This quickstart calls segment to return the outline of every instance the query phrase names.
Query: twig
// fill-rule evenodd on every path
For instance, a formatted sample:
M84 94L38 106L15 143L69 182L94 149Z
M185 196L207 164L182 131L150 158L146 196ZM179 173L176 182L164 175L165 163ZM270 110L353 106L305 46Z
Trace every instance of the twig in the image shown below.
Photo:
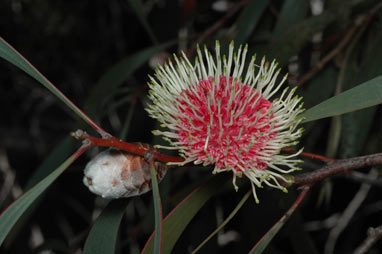
M209 28L199 36L198 37L197 43L202 43L205 39L209 37L214 33L219 30L219 28L223 26L228 20L231 17L243 7L248 4L251 0L242 0L233 6L226 14L226 15L216 22ZM196 45L195 43L194 45L190 47L187 51L186 56L190 56L195 49Z
M320 70L332 59L344 49L344 48L348 43L352 37L357 28L361 26L367 26L370 22L379 9L382 7L382 4L379 3L370 11L365 16L361 16L356 20L354 25L348 30L344 37L336 47L331 51L314 66L305 74L298 80L298 85L300 86L302 85L309 80Z
M154 242L154 248L153 253L163 254L162 253L163 231L163 216L161 199L158 186L157 175L155 164L155 155L152 151L154 150L148 152L144 155L144 159L148 162L150 166L151 180L152 192L153 196L154 212L155 223Z
M310 232L314 231L327 230L334 227L336 224L340 216L340 214L338 213L334 213L325 219L321 220L316 220L305 222L303 226L305 231Z
M334 162L338 160L332 158L317 154L305 152L301 152L300 156L301 155L312 159L320 160L328 163L330 162ZM288 153L294 153L298 152L294 150L288 147L289 148L283 148L282 151L284 151Z
M382 224L380 227L374 228L370 227L367 232L368 236L367 237L364 241L354 252L354 254L362 254L367 253L370 248L379 240L382 239Z
M112 147L116 148L144 157L149 152L153 153L154 159L165 163L170 162L182 162L185 160L179 157L169 156L161 154L156 149L151 146L140 143L135 144L129 143L119 140L113 136L105 138L99 138L91 136L84 131L80 130L75 131L77 132L72 132L70 135L79 140L87 140L96 146L108 147Z
M351 27L348 31L345 36L338 45L323 58L318 62L305 74L298 80L297 84L300 86L307 82L309 80L320 70L332 59L339 53L342 51L342 50L347 44L352 37L354 33L358 27L358 25Z
M330 176L341 173L347 170L355 169L363 167L370 166L378 165L382 164L382 153L375 154L365 156L356 157L348 159L340 160L324 167L315 171L299 175L292 177L294 180L294 184L301 185L309 184L310 183L314 183L327 177Z
M312 185L308 184L303 186L302 187L302 191L297 198L293 204L288 210L279 220L256 244L256 245L248 252L253 254L256 253L262 253L264 249L267 246L260 247L259 245L264 241L269 241L273 236L277 234L281 227L290 217L298 207L304 199L309 191Z
M331 229L329 234L328 239L325 245L325 254L330 254L334 253L335 246L339 236L347 226L357 210L365 199L371 187L369 184L363 183L360 188L346 208L339 219L335 226ZM378 176L378 171L372 168L368 175L371 178L376 179Z
M370 177L366 174L354 171L354 172L351 173L350 178L350 179L355 181L357 182L366 183L376 187L382 187L382 179L375 179Z

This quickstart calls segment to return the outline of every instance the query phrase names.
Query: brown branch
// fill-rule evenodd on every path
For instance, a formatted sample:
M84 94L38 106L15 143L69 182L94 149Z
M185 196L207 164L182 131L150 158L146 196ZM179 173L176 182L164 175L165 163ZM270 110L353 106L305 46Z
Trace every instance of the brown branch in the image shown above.
M300 86L307 82L309 80L319 71L331 60L338 54L342 51L342 50L348 43L352 37L354 33L358 27L358 25L351 27L346 34L339 44L323 58L319 61L305 74L298 80L298 85Z
M263 248L258 246L265 241L269 241L273 238L272 233L277 233L280 228L280 225L283 225L291 216L299 206L306 196L309 191L312 185L308 184L301 187L302 191L299 195L295 201L285 214L280 218L278 222L274 224L272 228L264 235L249 252L250 253L261 253L262 249ZM255 252L255 250L257 251L259 252ZM279 227L278 229L276 228Z
M354 24L347 32L344 37L332 51L331 51L314 66L305 74L298 80L298 85L300 86L307 82L309 80L320 70L331 60L344 49L344 48L348 43L357 29L362 26L368 26L368 25L374 16L377 12L382 6L382 4L377 4L373 9L363 16L361 16L357 19L356 20Z
M132 153L144 157L149 153L153 153L155 160L157 160L165 163L170 162L183 162L184 160L183 158L171 156L160 154L158 150L147 144L138 143L134 144L133 143L129 143L119 140L113 136L106 138L99 138L91 136L84 131L80 130L75 131L77 132L72 132L70 135L79 140L87 140L95 146L108 147L112 147Z
M322 161L329 163L330 162L334 162L338 160L332 158L317 154L313 153L305 152L301 152L300 156L301 155L312 159L314 159ZM283 148L282 151L284 151L288 153L296 153L297 151L291 148L287 147L285 148Z
M369 228L367 233L368 235L367 237L364 241L354 252L354 254L361 254L368 253L369 250L378 240L382 239L382 225L376 228Z
M294 183L295 184L299 185L312 184L325 178L330 176L344 172L350 170L368 166L378 165L382 164L382 152L377 154L368 155L366 156L356 157L348 159L340 160L315 171L298 175L293 177Z
M335 247L341 234L349 224L356 212L367 197L371 187L369 184L363 183L359 189L340 216L337 221L335 226L331 228L324 248L324 253L329 254L334 253ZM378 171L372 167L368 175L375 179L378 177Z
M288 176L288 178L292 178L294 184L300 185L313 184L318 181L330 176L344 172L344 171L373 165L382 164L382 153L381 153L341 160L337 161L333 163L315 171L295 176ZM92 146L113 147L122 150L144 157L152 154L156 160L166 163L169 162L182 162L185 160L180 157L170 156L161 154L158 150L147 144L137 143L135 144L122 141L114 137L100 138L94 137L81 130L70 133L75 138L81 140L85 140L91 143ZM288 183L284 183L286 187L289 187L293 184ZM313 154L316 159L317 155Z

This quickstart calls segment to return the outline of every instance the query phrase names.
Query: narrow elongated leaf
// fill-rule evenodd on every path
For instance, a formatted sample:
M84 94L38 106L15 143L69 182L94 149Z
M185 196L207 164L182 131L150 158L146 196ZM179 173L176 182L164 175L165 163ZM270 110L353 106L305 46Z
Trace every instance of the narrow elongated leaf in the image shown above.
M342 116L343 125L340 154L342 158L348 158L356 156L359 156L366 142L369 135L369 131L372 126L377 107L372 107L358 111L349 113ZM382 64L382 47L380 46L382 42L382 34L379 30L375 31L380 33L375 41L373 46L367 55L365 61L362 65L357 77L348 83L346 87L351 89L356 84L377 76L382 74L382 70L380 67ZM361 52L367 52L362 44L361 48Z
M154 211L155 224L154 241L154 253L157 254L162 253L161 249L162 237L162 212L161 201L158 184L156 172L154 167L152 166L150 170L152 182L152 191L153 195Z
M88 149L89 146L82 146L78 151L71 156L55 170L51 173L45 178L24 194L7 208L0 216L0 245L2 244L5 238L9 232L18 220L24 213L28 208L64 171L67 168L84 152Z
M163 237L162 254L170 253L176 242L188 224L191 220L206 202L216 193L220 190L222 185L230 178L229 174L221 173L218 175L213 177L211 180L200 186L191 193L176 207L166 217L163 222ZM154 242L153 235L151 235L142 253L149 254L153 253Z
M51 173L56 167L60 165L60 162L64 161L70 154L74 152L76 140L68 135L67 137L62 140L55 148L44 160L42 164L34 171L32 175L28 180L25 186L26 190L30 188Z
M83 253L86 254L95 254L112 253L116 253L116 244L118 235L119 227L125 211L126 207L131 199L119 199L110 201L99 216L92 227L84 246Z
M201 248L214 236L222 229L223 229L226 224L232 219L245 203L251 194L252 192L252 190L250 190L250 191L246 193L234 209L224 221L224 222L220 224L218 228L207 237L202 243L198 245L198 247L194 249L192 253L197 253L197 251Z
M91 91L91 92L85 103L84 107L85 111L89 116L93 117L97 116L97 112L101 111L103 98L107 95L111 93L120 86L122 82L128 78L139 68L145 63L155 54L161 51L170 46L175 44L175 40L170 42L164 43L157 46L150 47L124 59L115 65L107 72L103 75L99 81Z
M116 253L116 246L119 228L122 219L128 203L132 199L121 199L110 201L96 220L92 227L84 246L83 253L87 254ZM153 183L153 195L159 195L159 189L155 187L155 183ZM159 226L161 222L161 214L159 214L159 220ZM157 210L155 213L157 222ZM156 185L158 188L158 184L156 180ZM160 240L160 236L158 239ZM159 200L160 203L160 197Z
M327 117L339 115L350 112L366 108L382 103L382 76L378 76L380 77L375 78L346 91L323 102L309 109L300 116L305 117L304 122L307 122Z
M44 161L33 173L25 185L24 190L28 190L40 181L47 176L63 161L73 152L73 145L75 140L71 137L66 137L61 143L57 145L55 149L46 157ZM20 217L16 224L8 235L4 245L11 245L18 236L18 233L22 230L24 225L28 222L30 218L43 199L44 193L36 199L32 205L30 205L21 218Z
M293 204L288 210L279 220L256 244L250 251L249 253L254 254L259 254L263 253L264 250L269 244L274 237L284 225L301 203L303 199L304 199L310 188L309 187L305 187L305 188L300 194L296 200Z
M3 58L16 66L28 74L39 82L62 101L81 118L90 125L97 130L103 131L96 123L85 114L75 105L59 90L43 75L27 60L9 44L2 38L0 36L0 57Z
M251 33L252 33L259 21L261 16L265 9L268 4L269 0L259 0L255 1L251 1L246 7L243 11L239 19L237 24L238 30L237 34L235 38L235 43L239 44L238 45L246 43Z
M138 0L128 0L130 4L137 16L142 25L148 34L151 40L155 45L156 43L157 45L158 41L148 22L146 17L143 12L142 7L142 3Z

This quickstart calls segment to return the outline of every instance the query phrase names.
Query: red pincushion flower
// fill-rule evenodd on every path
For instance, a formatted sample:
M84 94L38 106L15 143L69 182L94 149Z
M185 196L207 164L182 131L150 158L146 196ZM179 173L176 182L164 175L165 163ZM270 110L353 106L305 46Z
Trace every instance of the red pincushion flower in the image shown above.
M179 150L181 156L185 158L184 164L192 161L196 164L210 165L215 164L214 172L233 171L233 183L236 189L236 176L246 175L251 181L254 197L258 203L254 186L261 187L263 182L270 186L286 191L279 183L278 178L288 182L280 173L285 173L300 169L295 166L300 160L293 159L303 150L291 155L280 155L281 148L296 144L296 139L301 136L302 129L295 129L301 120L298 116L303 110L300 98L296 96L292 98L294 90L288 93L286 88L279 97L270 102L270 98L278 92L286 77L276 85L276 80L280 70L275 71L278 65L274 61L269 65L263 57L260 67L254 64L255 55L246 69L244 80L242 78L247 50L240 47L237 53L233 55L234 43L230 44L228 59L220 57L220 47L217 41L216 48L216 62L206 48L204 56L199 48L195 66L192 66L184 53L182 59L175 58L176 66L171 63L160 67L155 71L157 80L151 77L149 97L154 102L147 109L151 116L159 121L171 131L153 131L157 135L162 135L171 145L170 147L156 146L163 148Z

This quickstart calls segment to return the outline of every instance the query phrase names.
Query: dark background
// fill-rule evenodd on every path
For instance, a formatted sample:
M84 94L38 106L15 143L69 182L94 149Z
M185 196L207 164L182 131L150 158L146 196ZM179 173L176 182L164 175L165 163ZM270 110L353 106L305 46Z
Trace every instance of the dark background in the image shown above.
M154 44L128 1L51 1L1 0L0 5L0 35L27 59L68 97L113 135L119 136L125 124L129 127L125 141L157 144L150 131L157 125L145 112L147 75L154 73L147 63L139 68L114 91L110 91L98 102L97 111L87 111L87 99L102 76L115 64ZM5 209L13 200L32 184L37 169L55 147L77 128L84 128L92 133L68 108L45 88L11 64L0 60L0 163L1 210ZM48 191L21 229L16 230L0 249L0 253L39 253L43 250L49 250L53 253L80 253L94 219L105 205L105 201L91 194L82 183L83 169L90 156L94 155L97 149L93 149L71 166ZM287 1L277 0L269 3L248 40L250 49L257 51L259 56L278 57L284 72L290 71L289 84L293 87L305 73L316 65L315 54L321 59L338 46L359 16L366 15L378 5L378 1L325 1L324 10L329 13L324 22L311 24L312 29L301 28L313 17L309 5L301 19L292 27L286 27L279 37L271 37L282 8ZM316 185L303 204L268 247L265 253L322 253L330 230L357 193L362 182L349 172L346 176L337 176ZM341 51L297 91L304 96L306 109L332 96L344 62L349 65L343 90L382 74L382 60L376 60L371 56L382 56L379 44L382 40L382 17L380 8L363 27L360 39L355 40L356 32ZM258 192L261 202L258 206L250 199L227 226L217 241L215 236L199 253L246 253L283 214L297 197L298 191L292 188L289 195L266 188ZM177 39L180 28L188 28L188 50L216 22L223 20L226 13L211 9L212 1L159 1L142 1L145 15L159 43ZM205 205L192 221L178 242L173 253L188 253L204 239L226 218L250 187L245 179L238 194L229 186L222 186L222 191ZM379 106L367 112L347 115L343 120L340 144L332 156L338 158L381 152L381 111ZM120 253L139 253L153 228L151 194L126 200L127 210L121 225L118 244ZM381 180L374 182L366 198L337 240L335 253L351 253L366 237L367 228L382 225ZM210 175L210 168L186 167L169 173L161 185L165 214L181 200L177 195L185 194L184 186L194 186ZM331 119L324 119L305 126L306 130L301 145L309 152L323 154L328 152L327 146L333 136L329 133ZM241 9L202 42L210 46L217 38L224 44L235 38L234 27L241 22ZM303 169L312 170L324 165L320 161L306 159ZM67 138L69 150L73 152L81 143ZM350 57L346 58L346 51L354 41L355 46ZM312 35L322 32L322 39L317 42L312 41ZM379 242L369 253L378 253L382 246ZM177 52L179 46L175 44L165 52ZM230 10L240 1L232 1ZM367 173L369 169L361 169L360 173Z

